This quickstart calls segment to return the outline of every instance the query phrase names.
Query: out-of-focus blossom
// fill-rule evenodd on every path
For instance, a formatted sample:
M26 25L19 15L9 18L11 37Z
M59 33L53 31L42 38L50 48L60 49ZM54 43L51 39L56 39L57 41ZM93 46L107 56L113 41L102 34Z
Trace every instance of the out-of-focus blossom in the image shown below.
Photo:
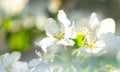
M45 30L45 24L47 20L47 16L45 15L38 15L36 21L36 27L41 30Z
M24 17L23 20L22 27L26 29L30 29L34 27L34 18L31 16L27 16L29 17Z
M30 72L28 68L28 64L25 62L17 62L12 65L13 69L12 67L11 72Z
M47 37L43 39L39 42L37 43L36 41L36 44L40 46L42 48L43 52L47 53L45 52L47 52L47 48L53 45L54 44L60 44L68 46L73 46L74 42L71 40L69 39L72 38L72 30L74 26L75 25L68 20L66 15L63 10L60 10L58 14L58 20L62 23L60 28L59 24L58 26L56 22L56 21L51 18L49 18L45 26L46 34L48 37Z
M1 0L0 3L0 7L9 14L16 14L22 11L25 6L28 2L28 0Z
M59 9L61 5L61 0L50 0L50 5L48 6L48 10L52 13L57 13L57 12Z
M28 69L27 63L23 62L21 62L19 61L21 54L18 52L14 52L10 54L8 53L4 54L0 56L0 72L29 72Z

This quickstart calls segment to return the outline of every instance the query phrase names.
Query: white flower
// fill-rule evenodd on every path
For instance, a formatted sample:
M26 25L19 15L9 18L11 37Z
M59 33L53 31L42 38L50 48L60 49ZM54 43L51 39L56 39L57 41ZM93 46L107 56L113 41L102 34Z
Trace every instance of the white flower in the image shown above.
M43 39L39 42L36 42L37 46L38 45L42 48L43 52L47 53L45 52L47 52L47 48L53 45L53 44L64 45L69 46L73 46L74 42L71 40L69 39L72 38L73 31L74 25L74 23L72 23L68 20L66 15L63 10L60 10L58 13L58 20L63 24L59 25L58 25L54 19L50 18L48 20L45 26L46 33L47 37Z
M21 59L20 58L21 54L18 52L14 52L10 54L8 53L6 53L0 56L0 72L28 72L27 65L24 61L23 63L17 60Z
M81 25L80 29L79 31L85 35L81 35L82 36L86 35L85 36L83 41L84 43L81 47L80 45L80 50L83 51L87 52L85 53L98 54L102 52L102 51L104 52L106 48L108 48L117 45L119 42L117 40L117 38L114 34L115 30L115 23L113 19L112 18L108 18L103 20L100 22L98 19L96 14L94 13L93 12L91 16L90 17L90 22L89 20L88 24ZM113 43L112 40L113 40L117 41L117 42Z

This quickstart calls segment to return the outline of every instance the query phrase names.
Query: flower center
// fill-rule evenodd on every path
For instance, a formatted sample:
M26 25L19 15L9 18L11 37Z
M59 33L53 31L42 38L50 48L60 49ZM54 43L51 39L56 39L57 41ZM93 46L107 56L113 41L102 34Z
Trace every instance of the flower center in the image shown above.
M95 31L94 31L87 27L83 27L79 30L82 32L76 32L76 38L75 39L71 39L75 42L74 46L78 48L83 47L81 46L86 46L90 48L95 48L95 44L97 40L97 37L95 35Z
M97 42L95 41L88 41L87 40L86 45L91 48L95 48L95 45L93 45Z
M59 31L54 35L53 36L58 39L64 38L64 33L60 31Z

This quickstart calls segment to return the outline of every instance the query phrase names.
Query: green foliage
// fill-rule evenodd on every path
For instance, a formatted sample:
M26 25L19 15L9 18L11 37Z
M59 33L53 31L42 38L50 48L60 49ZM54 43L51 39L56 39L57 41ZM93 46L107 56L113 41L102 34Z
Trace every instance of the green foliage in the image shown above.
M28 47L30 40L27 34L28 33L26 33L23 31L24 32L20 32L12 34L9 39L10 50L13 51L25 51Z
M11 18L6 18L3 23L4 23L4 27L6 31L9 31L10 29Z
M7 46L10 51L18 51L22 52L28 49L30 44L32 40L38 36L40 37L39 34L42 34L41 37L42 35L43 37L43 33L46 33L43 31L38 30L35 26L35 21L34 16L26 15L23 17L22 18L22 14L14 15L15 16L7 15L5 17L3 13L4 18L3 16L2 19L3 17L2 22L1 28L5 30L6 40L6 44L9 46ZM29 28L24 27L24 24L26 24L26 26L33 25ZM31 18L33 20L28 20L27 18ZM27 19L27 23L26 21Z

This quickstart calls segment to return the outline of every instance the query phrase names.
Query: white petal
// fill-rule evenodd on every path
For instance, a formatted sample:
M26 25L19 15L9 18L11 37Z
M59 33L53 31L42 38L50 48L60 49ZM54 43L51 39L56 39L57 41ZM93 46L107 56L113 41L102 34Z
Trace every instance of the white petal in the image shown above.
M75 43L71 40L67 39L63 39L59 41L58 40L57 44L68 46L73 46L74 44Z
M65 39L72 38L76 35L75 34L73 31L74 27L74 23L73 22L72 26L65 28L65 36L64 34Z
M5 65L8 65L18 61L20 58L21 54L18 52L15 52L11 53L12 54L7 53L3 55L4 57Z
M45 52L46 54L47 50L47 46L48 47L54 44L57 40L56 38L52 37L47 37L43 39L39 42L35 42L35 44L36 44L42 48L43 52Z
M41 63L41 60L37 59L34 59L29 62L29 67L35 67Z
M11 72L29 72L28 69L28 64L25 62L17 62L13 64L12 65L13 69L12 67Z
M101 22L101 26L99 30L97 35L100 36L102 34L111 33L115 33L115 22L112 18L108 18L106 19Z
M14 62L18 61L20 58L21 57L21 53L19 52L13 52L10 54L10 58L12 58Z
M51 36L56 33L58 32L59 28L59 26L57 25L55 20L51 18L49 18L46 23L45 27L46 33L47 36Z
M58 20L65 26L63 27L68 27L70 24L69 18L68 20L67 17L64 11L62 10L61 9L58 13Z
M92 13L90 17L90 19L89 23L88 23L91 29L97 28L96 27L99 22L99 21L97 17L96 13Z

